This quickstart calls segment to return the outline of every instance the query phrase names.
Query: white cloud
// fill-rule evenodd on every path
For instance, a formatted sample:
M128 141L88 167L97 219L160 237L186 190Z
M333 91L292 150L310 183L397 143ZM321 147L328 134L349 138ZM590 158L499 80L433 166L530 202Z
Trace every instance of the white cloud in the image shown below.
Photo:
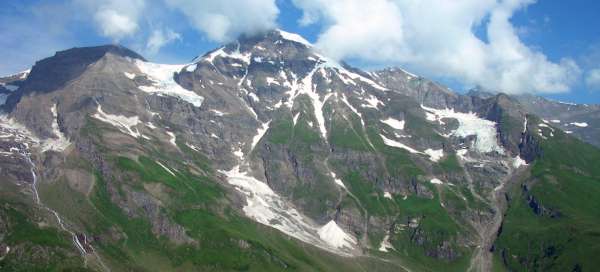
M146 50L150 55L154 55L164 46L169 43L177 40L181 40L181 35L173 30L166 28L168 29L155 29L152 33L147 42L146 46Z
M203 0L199 1L195 0L165 0L170 6L179 10L183 13L194 27L206 34L208 38L215 41L222 42L237 38L241 34L251 34L276 27L276 21L279 11L274 0Z
M588 72L586 76L585 81L587 87L593 90L600 90L600 68L596 69L593 69Z
M74 1L89 11L93 16L94 21L102 36L108 37L116 41L118 41L126 37L133 36L140 29L139 21L146 5L145 0L129 0L125 1L119 0L76 0Z
M488 88L511 93L530 92L547 93L568 91L579 79L580 70L573 60L565 59L558 62L552 62L542 53L524 44L517 35L515 29L510 20L514 13L534 3L534 0L374 0L370 1L354 0L293 0L294 4L305 12L300 24L325 23L325 28L318 38L317 46L332 57L340 59L356 58L369 62L408 65L430 76L457 78L466 85L481 85ZM474 32L476 28L484 28L488 40L479 39Z

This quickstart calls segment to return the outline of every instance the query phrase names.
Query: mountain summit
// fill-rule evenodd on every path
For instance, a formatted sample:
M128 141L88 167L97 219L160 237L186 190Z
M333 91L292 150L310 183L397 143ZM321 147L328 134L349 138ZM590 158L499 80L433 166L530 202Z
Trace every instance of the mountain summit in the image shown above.
M372 271L507 270L548 270L589 269L598 263L591 255L598 239L594 229L600 219L591 196L600 193L600 173L594 163L600 159L600 150L575 138L554 122L541 119L520 97L474 92L462 96L437 83L398 68L367 72L325 57L301 36L275 29L257 36L243 37L182 65L156 64L121 46L70 49L36 63L29 74L2 79L5 115L0 120L0 167L3 177L0 227L6 235L0 237L0 266L10 270L60 269L123 270L240 270L361 271L368 265Z

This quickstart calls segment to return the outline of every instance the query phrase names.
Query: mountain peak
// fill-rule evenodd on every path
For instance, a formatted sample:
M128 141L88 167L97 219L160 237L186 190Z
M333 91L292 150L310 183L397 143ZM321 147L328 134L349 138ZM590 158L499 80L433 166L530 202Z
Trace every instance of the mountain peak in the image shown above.
M49 91L54 89L79 75L91 64L97 61L109 53L126 58L145 60L142 56L127 48L120 45L101 45L103 46L85 47L76 47L66 50L57 52L54 56L38 61L32 68L31 72L23 86L23 91Z

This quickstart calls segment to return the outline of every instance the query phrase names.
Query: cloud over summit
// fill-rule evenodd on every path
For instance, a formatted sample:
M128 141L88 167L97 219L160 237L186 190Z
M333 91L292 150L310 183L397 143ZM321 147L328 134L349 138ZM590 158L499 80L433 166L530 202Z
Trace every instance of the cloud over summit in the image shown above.
M305 24L324 23L324 31L319 35L317 46L337 59L353 58L375 63L407 65L414 67L430 76L456 78L465 84L479 85L492 89L510 93L532 92L543 93L566 92L581 78L579 68L573 60L565 59L558 62L551 61L541 52L529 47L522 42L510 20L514 13L536 2L532 0L377 0L368 1L354 0L293 0L294 4L305 12L299 23ZM484 30L486 39L478 37L474 31L479 28Z

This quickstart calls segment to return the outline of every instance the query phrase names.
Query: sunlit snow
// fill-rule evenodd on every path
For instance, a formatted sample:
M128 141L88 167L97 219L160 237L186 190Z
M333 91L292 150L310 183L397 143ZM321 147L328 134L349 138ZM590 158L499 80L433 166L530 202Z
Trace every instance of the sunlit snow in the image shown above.
M140 86L139 89L145 92L155 94L180 98L196 107L200 107L205 98L191 91L185 89L178 84L174 79L174 74L182 70L185 65L175 65L159 64L135 60L135 64L142 73L146 74L153 83L149 86Z
M399 130L403 130L405 126L405 121L403 120L399 120L392 118L388 118L388 119L379 121L395 129Z
M66 137L60 130L58 124L58 120L57 105L55 104L50 108L53 118L51 126L52 130L56 137L57 138L50 138L44 141L41 147L43 152L50 150L61 152L65 150L71 143Z
M501 154L504 154L504 149L498 145L496 127L496 123L491 121L480 118L474 113L467 113L455 112L454 109L443 109L443 110L425 107L426 106L420 105L424 110L435 116L435 120L444 125L443 119L448 118L456 119L459 123L459 127L450 133L451 136L459 137L463 138L469 136L475 135L476 139L473 147L478 151L482 153L487 153L495 151ZM427 117L430 119L431 115Z
M97 113L95 113L92 117L112 125L118 128L122 132L136 138L140 137L141 135L136 127L141 122L138 116L127 117L120 115L114 115L105 113L102 109L101 105L98 105L97 109Z
M332 220L324 226L318 231L319 237L330 245L337 248L347 248L352 249L357 243L356 239L350 235L349 235L342 229L337 225L335 221Z

